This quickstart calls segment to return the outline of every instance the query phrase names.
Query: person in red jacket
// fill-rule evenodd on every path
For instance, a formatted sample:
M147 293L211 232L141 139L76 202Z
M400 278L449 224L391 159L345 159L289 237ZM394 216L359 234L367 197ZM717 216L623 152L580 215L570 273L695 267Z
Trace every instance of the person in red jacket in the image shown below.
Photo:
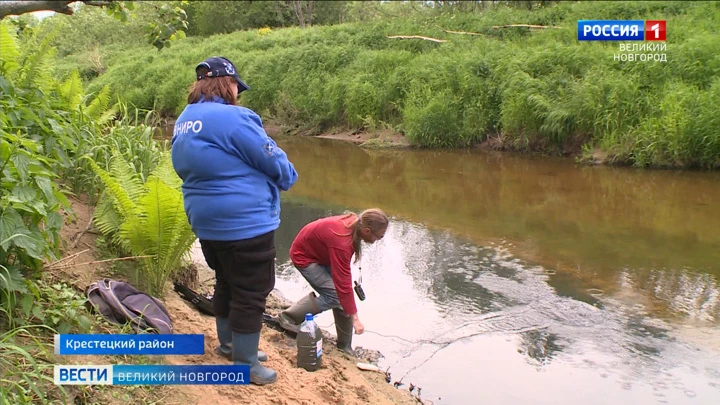
M350 213L318 219L304 226L293 241L290 251L290 260L319 296L312 292L281 313L278 321L285 330L297 332L307 313L317 314L332 308L336 327L338 348L349 355L354 355L352 348L352 333L363 334L364 327L358 316L354 296L351 273L351 260L354 253L356 262L361 258L361 241L371 244L383 238L389 222L388 217L379 209L364 210L360 215Z

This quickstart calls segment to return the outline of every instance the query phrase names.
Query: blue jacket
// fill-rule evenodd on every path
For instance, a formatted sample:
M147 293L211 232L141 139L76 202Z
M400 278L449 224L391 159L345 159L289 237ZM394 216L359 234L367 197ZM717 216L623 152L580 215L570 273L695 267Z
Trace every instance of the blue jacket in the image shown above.
M296 182L298 175L286 154L264 131L260 117L249 109L226 104L218 97L212 101L189 104L177 119L172 139L172 160L175 171L183 181L182 187L185 211L192 229L198 238L206 240L229 241L248 239L276 230L280 223L280 190L287 191Z

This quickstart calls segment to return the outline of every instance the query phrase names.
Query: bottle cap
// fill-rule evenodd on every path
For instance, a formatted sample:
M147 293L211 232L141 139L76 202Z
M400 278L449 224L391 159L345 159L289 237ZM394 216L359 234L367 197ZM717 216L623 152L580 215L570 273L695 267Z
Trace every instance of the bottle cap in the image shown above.
M305 316L305 321L313 321L314 317L313 319L313 314L311 313L307 313Z

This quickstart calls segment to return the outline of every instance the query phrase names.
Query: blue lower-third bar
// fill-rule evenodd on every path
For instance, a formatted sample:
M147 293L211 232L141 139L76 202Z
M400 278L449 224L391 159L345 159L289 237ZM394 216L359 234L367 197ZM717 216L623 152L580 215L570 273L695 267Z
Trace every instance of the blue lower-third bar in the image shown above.
M55 354L62 355L200 355L204 354L204 335L200 334L60 334L55 336L54 348Z
M249 365L54 365L54 382L58 385L240 385L249 384Z

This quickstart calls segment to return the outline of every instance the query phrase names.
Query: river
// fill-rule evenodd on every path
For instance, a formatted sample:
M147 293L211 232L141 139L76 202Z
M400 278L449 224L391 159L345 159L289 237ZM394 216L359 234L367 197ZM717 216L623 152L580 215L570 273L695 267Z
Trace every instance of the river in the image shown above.
M390 369L393 380L422 387L422 397L439 404L720 404L720 183L720 173L579 166L567 159L479 151L367 150L340 141L295 137L276 137L300 173L298 183L282 197L282 223L275 236L278 250L277 288L294 301L311 290L288 261L290 242L304 224L325 215L379 206L392 218L384 240L363 249L362 277L367 299L357 305L367 333L354 337L354 345L382 351L381 367ZM320 315L317 323L335 333L331 312Z

